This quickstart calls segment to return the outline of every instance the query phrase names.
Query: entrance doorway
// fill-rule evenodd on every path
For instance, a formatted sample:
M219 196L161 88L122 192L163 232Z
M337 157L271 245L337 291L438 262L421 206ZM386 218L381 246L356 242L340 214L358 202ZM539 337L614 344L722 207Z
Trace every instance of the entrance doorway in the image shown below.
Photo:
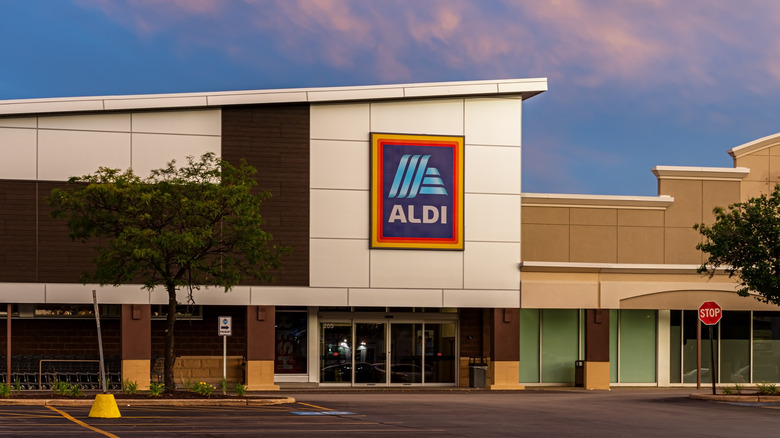
M456 381L456 321L372 321L354 320L349 322L321 320L320 325L320 384L368 385L454 385Z

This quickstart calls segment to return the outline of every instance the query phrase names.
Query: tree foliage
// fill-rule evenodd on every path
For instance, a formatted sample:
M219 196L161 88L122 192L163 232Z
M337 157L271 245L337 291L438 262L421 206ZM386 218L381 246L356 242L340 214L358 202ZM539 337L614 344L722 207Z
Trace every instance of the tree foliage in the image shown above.
M140 283L146 288L164 287L168 294L168 302L165 361L165 390L173 390L173 337L177 300L176 289L184 289L190 293L200 285L223 288L226 292L246 278L271 280L270 272L280 267L280 258L285 249L271 245L272 235L262 230L261 203L270 196L269 192L256 192L255 169L243 162L237 168L209 153L197 160L189 156L186 165L178 168L173 160L164 168L152 171L149 177L141 178L129 170L123 172L117 169L100 168L93 174L70 178L65 189L54 189L47 199L52 209L52 216L66 219L71 238L85 242L97 242L94 272L84 272L79 280L107 285Z
M730 205L727 210L719 207L714 209L715 221L712 225L698 224L694 226L705 239L696 247L709 255L697 271L707 273L712 276L717 268L723 268L729 277L736 278L739 284L738 294L742 296L753 296L760 301L780 305L780 185L776 185L771 195L762 195L743 202Z

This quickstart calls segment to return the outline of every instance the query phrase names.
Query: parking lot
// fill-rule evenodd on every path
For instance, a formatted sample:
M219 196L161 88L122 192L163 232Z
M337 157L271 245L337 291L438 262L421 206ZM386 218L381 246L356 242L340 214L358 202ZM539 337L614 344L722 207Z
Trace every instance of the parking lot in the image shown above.
M488 436L644 436L775 436L780 428L780 406L770 405L759 406L719 403L689 399L690 390L648 389L618 389L604 392L577 390L535 390L515 392L395 391L303 392L291 393L297 402L278 406L193 408L189 407L129 407L120 405L121 419L88 418L89 407L0 406L0 436L110 436L127 437L180 435L188 437L257 436L311 437L318 436L402 436L406 437L449 436L475 437Z

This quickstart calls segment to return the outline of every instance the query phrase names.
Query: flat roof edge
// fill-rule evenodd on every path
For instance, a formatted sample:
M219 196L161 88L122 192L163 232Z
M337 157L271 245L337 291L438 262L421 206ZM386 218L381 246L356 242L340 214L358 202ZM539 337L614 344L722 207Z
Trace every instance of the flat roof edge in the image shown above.
M522 193L522 206L580 206L600 208L642 208L663 209L674 203L674 198L668 195L654 196L628 196L606 195L561 194Z
M665 166L657 166L652 169L653 174L660 179L718 179L741 180L750 173L750 169L742 167L730 168L704 167Z
M8 100L0 100L0 114L8 116L43 113L81 112L181 108L203 108L236 105L284 103L319 103L370 100L409 99L478 96L510 97L517 96L525 100L547 90L547 78L542 78L419 83L337 87L303 88L186 93L72 97Z

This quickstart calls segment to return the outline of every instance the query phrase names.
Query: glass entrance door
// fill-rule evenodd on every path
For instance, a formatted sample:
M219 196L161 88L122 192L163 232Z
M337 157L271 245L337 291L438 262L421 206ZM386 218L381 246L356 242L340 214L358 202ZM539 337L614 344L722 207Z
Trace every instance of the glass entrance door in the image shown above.
M456 324L452 322L374 322L370 321L336 322L322 321L321 326L321 341L320 382L359 385L386 385L455 384L456 368Z
M354 350L354 383L359 384L382 384L386 383L386 359L387 355L386 348L386 323L359 323L355 323L355 343L356 347Z

